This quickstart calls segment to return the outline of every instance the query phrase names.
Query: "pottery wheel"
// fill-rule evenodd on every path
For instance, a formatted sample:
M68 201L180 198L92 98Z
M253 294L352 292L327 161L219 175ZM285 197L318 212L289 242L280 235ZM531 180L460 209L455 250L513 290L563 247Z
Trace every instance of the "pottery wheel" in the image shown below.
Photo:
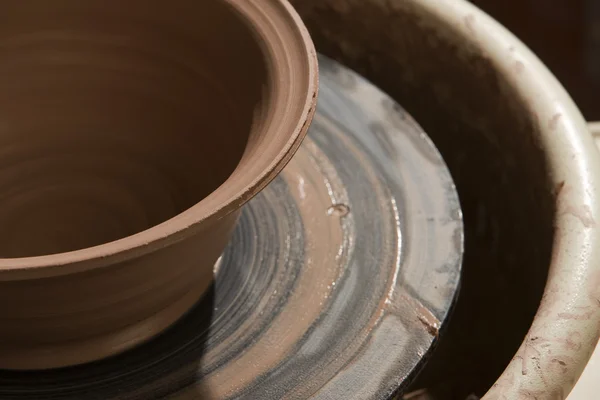
M359 76L332 61L320 57L321 85L318 110L308 138L283 173L244 209L234 237L215 269L216 279L212 289L191 313L162 336L130 352L93 364L61 370L37 372L0 372L0 399L210 399L387 399L402 389L422 364L448 316L458 288L462 251L462 219L456 192L443 160L422 130L397 104Z

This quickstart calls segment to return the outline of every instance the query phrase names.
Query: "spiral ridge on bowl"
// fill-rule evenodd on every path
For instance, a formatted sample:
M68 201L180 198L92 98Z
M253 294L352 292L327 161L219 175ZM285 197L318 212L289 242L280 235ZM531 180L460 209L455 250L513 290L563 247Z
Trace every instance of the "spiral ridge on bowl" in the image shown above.
M55 2L10 0L0 3L0 225L0 367L10 369L46 369L78 365L114 355L149 340L177 321L197 302L213 280L213 266L227 244L240 213L240 207L275 178L300 145L314 113L317 85L316 56L308 35L297 14L285 0L218 0L130 1L126 2L63 0Z
M93 247L132 235L160 224L197 204L227 180L241 159L251 132L255 108L271 100L264 98L263 85L269 84L264 56L259 44L249 37L251 30L236 20L225 3L213 1L193 8L187 1L175 1L172 6L187 7L204 25L211 16L226 26L215 28L195 28L181 20L179 26L151 2L143 12L133 4L121 10L110 7L101 10L97 1L81 7L69 0L51 6L39 4L40 8L9 3L2 6L0 34L0 183L0 223L4 227L0 236L0 259L48 255ZM241 54L219 51L205 35L216 32L240 42ZM244 72L238 72L233 64L244 60Z

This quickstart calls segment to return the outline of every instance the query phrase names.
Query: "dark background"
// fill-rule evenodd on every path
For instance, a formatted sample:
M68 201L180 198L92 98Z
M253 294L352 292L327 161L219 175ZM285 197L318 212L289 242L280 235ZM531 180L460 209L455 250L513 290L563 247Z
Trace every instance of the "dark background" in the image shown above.
M600 95L600 0L472 0L473 3L498 20L531 48L565 86L588 120L600 120L600 103L595 97Z

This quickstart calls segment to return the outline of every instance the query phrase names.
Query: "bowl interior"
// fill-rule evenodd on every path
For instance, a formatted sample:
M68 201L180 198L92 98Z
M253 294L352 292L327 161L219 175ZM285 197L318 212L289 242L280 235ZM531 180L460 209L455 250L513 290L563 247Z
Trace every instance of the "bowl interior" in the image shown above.
M161 223L197 204L226 181L239 164L251 134L267 115L263 110L269 109L272 73L269 69L269 57L250 23L226 1L210 0L136 1L120 2L64 0L55 2L7 0L0 5L0 165L0 258L28 257L65 252L107 243L145 230Z

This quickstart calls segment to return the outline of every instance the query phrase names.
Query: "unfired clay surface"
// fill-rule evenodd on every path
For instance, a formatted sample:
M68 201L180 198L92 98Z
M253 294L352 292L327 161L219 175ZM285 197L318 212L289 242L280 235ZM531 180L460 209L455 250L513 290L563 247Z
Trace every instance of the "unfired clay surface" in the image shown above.
M174 322L196 302L212 279L212 266L226 244L241 206L276 176L299 146L314 112L317 87L316 55L301 21L285 0L175 0L167 3L155 0L119 2L66 0L21 2L16 0L0 3L0 248L0 368L46 368L80 363L118 352L146 340Z

